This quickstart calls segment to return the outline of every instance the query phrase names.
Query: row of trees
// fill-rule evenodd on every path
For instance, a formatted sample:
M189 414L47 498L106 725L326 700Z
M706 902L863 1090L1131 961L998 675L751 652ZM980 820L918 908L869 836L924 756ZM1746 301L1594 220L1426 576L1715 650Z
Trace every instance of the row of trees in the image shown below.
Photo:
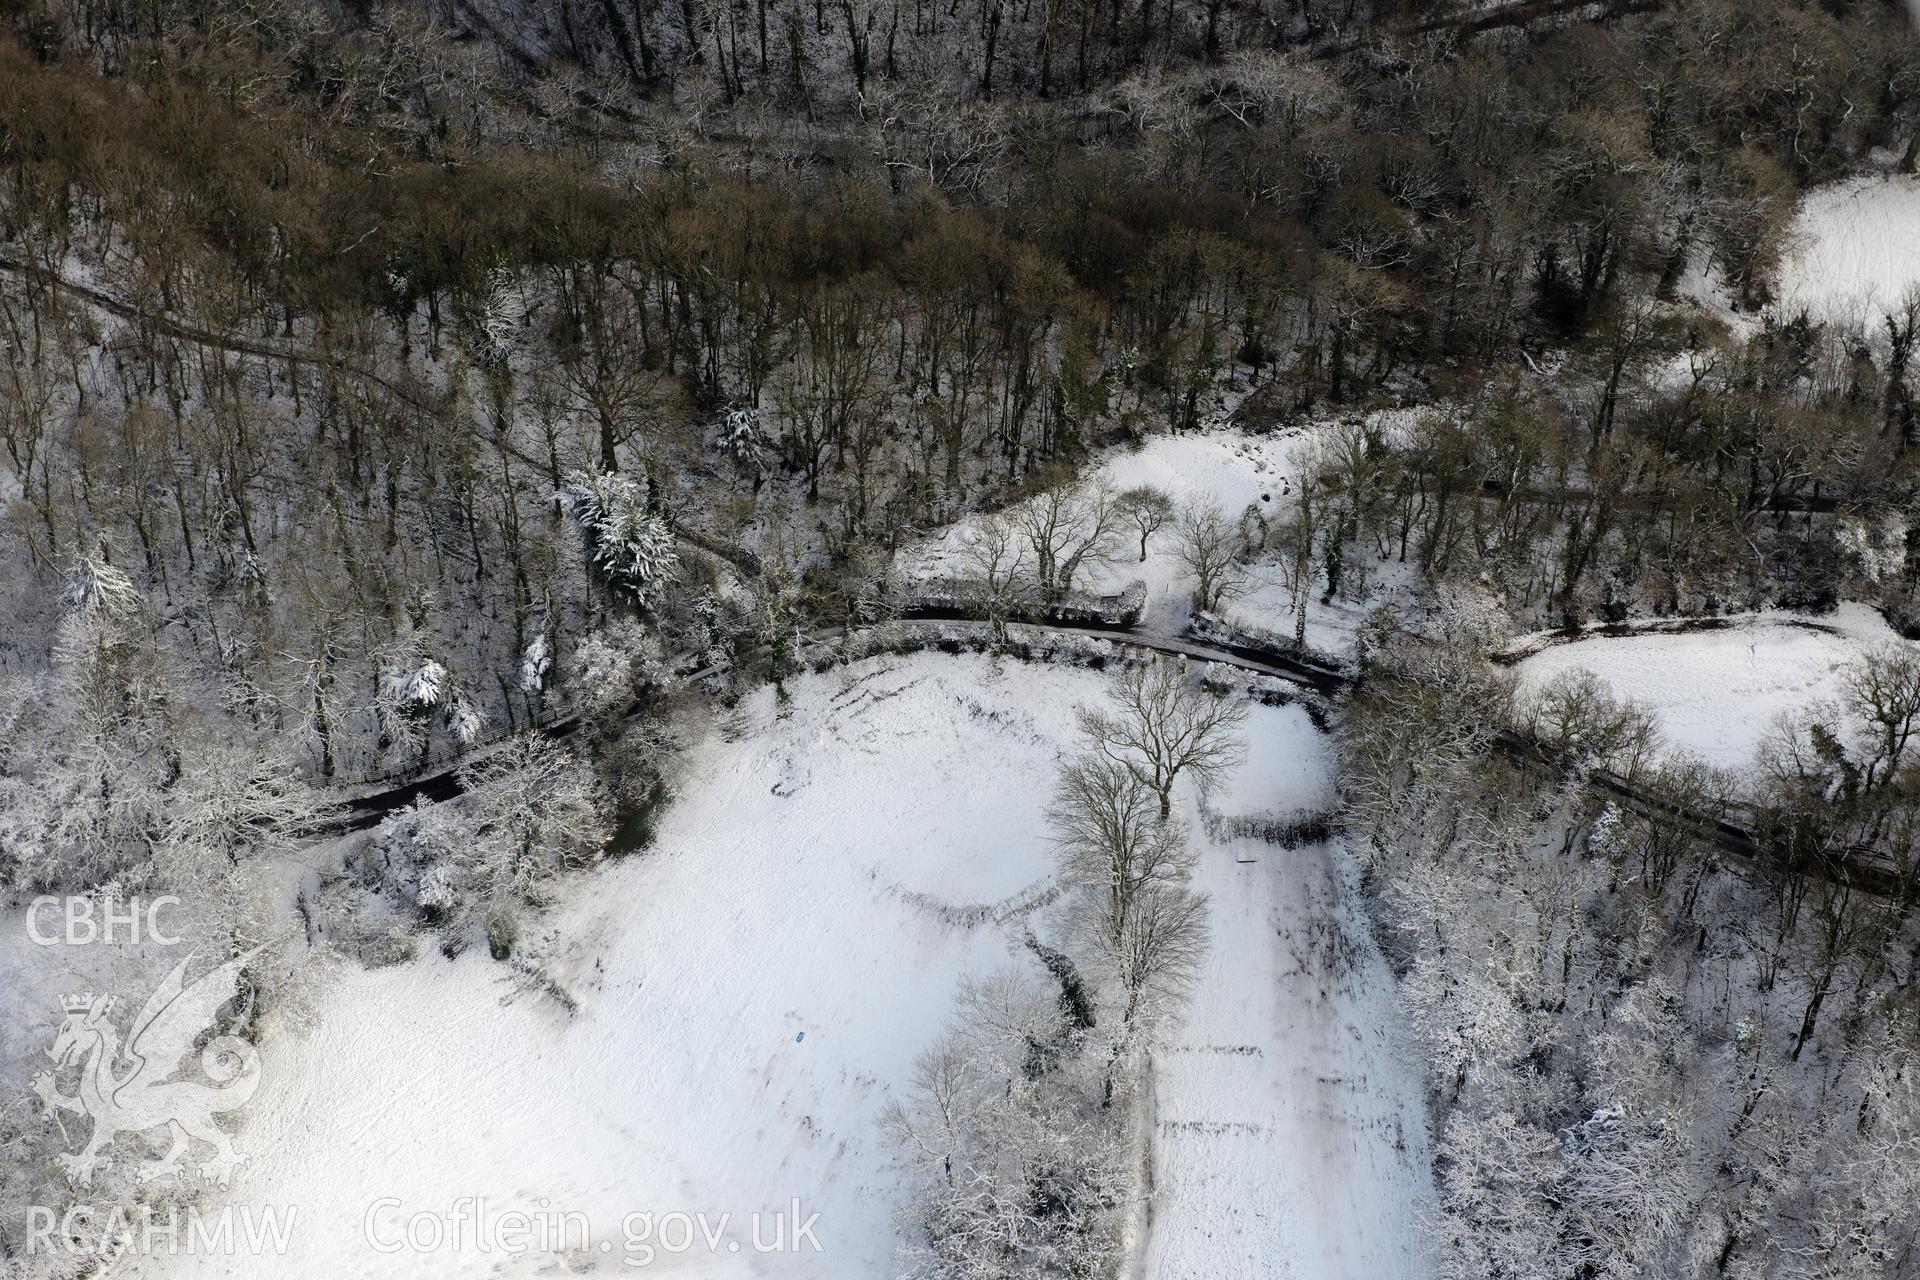
M1119 491L1098 477L1082 485L1063 478L1031 496L976 520L967 528L962 558L971 605L996 622L1039 605L1060 603L1095 575L1128 564L1137 545L1138 561L1148 559L1150 541L1164 529L1172 536L1171 554L1193 581L1192 602L1197 609L1215 609L1246 586L1246 559L1254 551L1242 522L1230 520L1216 505L1204 503L1183 507L1158 488L1146 484Z
M890 1115L901 1157L915 1180L915 1197L905 1215L911 1273L934 1278L1101 1274L1117 1266L1142 1204L1146 1136L1138 1106L1151 1047L1177 1020L1208 948L1207 901L1189 885L1194 859L1185 825L1169 809L1171 786L1183 773L1204 789L1237 759L1246 703L1208 694L1180 664L1163 659L1121 669L1112 680L1113 710L1085 709L1080 718L1080 751L1063 765L1048 814L1063 899L1059 948L1027 934L1031 964L964 986L949 1031L920 1057L911 1087Z
M1877 599L1897 621L1912 617L1915 579L1906 530L1915 472L1897 421L1913 390L1897 316L1878 331L1831 322L1767 323L1749 340L1688 341L1671 312L1660 317L1668 338L1648 343L1625 376L1606 350L1579 351L1550 382L1519 377L1460 404L1343 422L1324 433L1295 479L1299 496L1270 541L1290 585L1307 577L1323 595L1364 598L1370 565L1407 565L1433 589L1487 593L1523 628L1643 613L1691 614L1774 604L1822 609L1846 594Z

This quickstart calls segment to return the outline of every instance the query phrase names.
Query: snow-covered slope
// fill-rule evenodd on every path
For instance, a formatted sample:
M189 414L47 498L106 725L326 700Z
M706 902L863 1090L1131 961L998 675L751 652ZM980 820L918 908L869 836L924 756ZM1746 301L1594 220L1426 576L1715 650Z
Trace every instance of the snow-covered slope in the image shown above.
M1101 676L1089 672L923 654L799 680L787 706L762 689L728 729L700 747L654 850L585 878L556 919L546 968L580 1005L571 1018L548 996L514 990L506 967L477 954L343 976L304 1040L268 1025L261 1086L239 1144L255 1161L231 1194L235 1203L301 1206L293 1253L271 1266L276 1280L625 1272L624 1217L635 1212L734 1215L719 1244L654 1255L647 1274L890 1276L900 1184L881 1135L881 1110L950 1014L956 982L1007 962L1030 912L1043 932L1053 865L1041 816L1075 706L1101 697ZM1425 1166L1415 1064L1397 1073L1381 1028L1394 1023L1390 981L1348 913L1334 851L1204 845L1199 884L1214 895L1217 945L1188 1028L1159 1063L1159 1185L1149 1274L1269 1275L1287 1257L1316 1280L1404 1275ZM391 1243L413 1212L443 1215L475 1196L474 1215L580 1211L596 1234L576 1253L377 1252L365 1237L369 1208L381 1243ZM1324 743L1297 708L1254 708L1248 762L1217 802L1222 813L1290 809L1331 795ZM754 1254L747 1215L788 1210L797 1199L824 1251ZM259 1277L258 1259L168 1259L125 1274Z
M1272 526L1284 521L1296 497L1293 483L1317 427L1253 436L1225 424L1218 414L1213 425L1195 432L1151 436L1139 449L1111 452L1089 476L1119 491L1146 484L1167 493L1178 505L1212 504L1236 522L1251 509ZM1145 560L1140 558L1137 532L1127 525L1112 561L1085 574L1075 588L1093 592L1115 591L1138 579L1148 587L1141 625L1167 634L1177 634L1187 618L1192 580L1175 553L1177 532L1171 523L1151 536ZM1308 639L1319 648L1346 650L1369 611L1391 592L1401 591L1412 579L1405 566L1370 559L1354 568L1371 574L1374 586L1365 600L1338 599L1323 605L1316 590L1309 606ZM1292 634L1292 599L1276 562L1267 557L1247 568L1245 590L1227 601L1222 614L1260 630ZM978 517L958 522L909 560L908 577L967 576L966 545L977 536ZM1390 420L1404 417L1396 410L1380 415Z

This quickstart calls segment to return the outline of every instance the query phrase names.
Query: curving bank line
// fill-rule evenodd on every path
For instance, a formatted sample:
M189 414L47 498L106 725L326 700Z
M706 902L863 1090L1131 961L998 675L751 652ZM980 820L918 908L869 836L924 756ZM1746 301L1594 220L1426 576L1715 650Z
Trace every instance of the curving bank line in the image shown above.
M1771 843L1735 814L1712 812L1684 805L1618 775L1596 769L1587 778L1590 789L1638 815L1687 826L1695 836L1746 866L1782 868L1886 898L1906 894L1908 885L1889 858L1870 848L1855 848L1833 857L1814 859L1793 855ZM1324 714L1329 701L1363 677L1276 652L1205 642L1126 624L1051 622L1008 624L1008 634L1103 639L1116 646L1208 663L1300 687L1312 710ZM373 827L391 813L419 801L437 802L455 797L465 791L461 776L484 752L343 801L328 829L349 833ZM993 624L929 608L884 626L937 628L940 636L969 639L977 648L992 645ZM1557 762L1541 745L1509 730L1494 735L1497 746L1524 764L1550 769ZM553 739L565 739L581 728L580 716L568 714L534 727ZM725 667L711 664L682 674L677 682L685 688L724 673ZM844 633L837 630L802 636L802 640L825 645Z
M1319 697L1329 697L1350 683L1351 677L1306 663L1296 663L1272 656L1258 659L1222 648L1156 632L1100 625L1020 624L1009 626L1014 632L1100 638L1113 644L1220 665L1297 685ZM484 750L452 763L433 766L416 775L394 779L381 788L345 799L329 829L345 833L370 828L390 814L419 801L435 802L453 798L465 790L461 775L486 755ZM963 634L990 643L993 625L973 619L917 614L884 625L899 627L923 626L948 635ZM583 722L577 714L568 714L534 725L535 732L560 741L577 732ZM680 675L676 683L685 688L724 673L728 668L710 664ZM804 639L822 644L841 634L838 630L807 635Z

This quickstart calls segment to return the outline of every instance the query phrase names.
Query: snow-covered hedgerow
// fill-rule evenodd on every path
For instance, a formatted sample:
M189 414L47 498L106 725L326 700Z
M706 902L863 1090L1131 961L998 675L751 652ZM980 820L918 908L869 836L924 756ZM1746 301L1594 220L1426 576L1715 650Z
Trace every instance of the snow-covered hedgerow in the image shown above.
M1340 821L1337 815L1322 809L1299 808L1279 813L1223 815L1204 805L1201 810L1202 825L1209 836L1219 843L1246 836L1288 849L1328 840L1340 829Z
M997 603L1009 620L1122 630L1138 621L1146 598L1146 585L1137 579L1118 592L1096 594L1072 591L1056 601L1041 600L1032 591L1004 593L997 600L986 583L962 578L942 578L914 582L903 589L902 616L987 619Z
M1316 665L1334 673L1346 673L1352 670L1351 662L1341 656L1267 632L1231 622L1214 613L1196 608L1186 623L1186 633L1196 640L1219 647Z
M884 653L908 653L936 650L948 653L999 653L1025 661L1099 669L1144 661L1143 650L1096 635L1061 634L1015 624L1007 627L1005 639L997 642L988 625L962 622L893 622L809 645L806 654L808 665L817 672L842 663Z

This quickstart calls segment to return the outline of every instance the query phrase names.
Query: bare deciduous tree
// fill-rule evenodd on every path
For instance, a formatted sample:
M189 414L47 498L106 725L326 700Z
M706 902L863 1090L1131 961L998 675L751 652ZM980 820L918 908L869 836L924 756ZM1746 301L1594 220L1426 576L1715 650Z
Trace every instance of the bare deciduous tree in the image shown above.
M1282 580L1290 595L1293 619L1293 637L1296 646L1304 646L1308 608L1315 576L1313 554L1319 534L1316 502L1317 492L1310 483L1303 483L1297 500L1288 516L1279 526L1276 537L1280 554L1279 562Z
M1217 505L1203 505L1190 508L1180 515L1175 553L1194 581L1192 604L1198 609L1211 611L1244 589L1244 576L1241 570L1239 528Z
M1106 946L1122 946L1135 905L1152 885L1184 882L1194 861L1178 824L1160 816L1154 792L1128 768L1102 756L1073 761L1064 769L1048 816L1061 852L1062 872L1069 881L1090 890L1097 906L1098 933Z
M1018 529L1013 520L1003 513L993 513L979 521L963 557L970 570L969 578L975 597L974 603L987 615L996 643L1005 642L1007 620L1029 591L1025 576L1025 559Z
M1183 665L1164 658L1122 670L1112 683L1112 694L1119 707L1118 714L1083 708L1078 727L1093 753L1125 769L1157 795L1161 816L1169 815L1172 786L1180 774L1187 773L1205 790L1242 758L1243 747L1234 733L1245 721L1247 708L1243 701L1209 693L1189 677Z
M1150 880L1136 893L1127 919L1103 957L1112 968L1123 993L1121 1021L1132 1036L1165 1016L1185 995L1205 958L1209 937L1206 897L1182 885Z
M1167 494L1151 486L1141 485L1122 491L1117 500L1122 515L1133 523L1139 534L1139 557L1142 562L1147 559L1149 538L1169 521L1174 515L1173 503Z
M1864 785L1869 788L1888 781L1897 773L1916 727L1920 727L1920 653L1905 644L1885 646L1864 656L1844 673L1843 686L1850 710L1865 722L1872 736L1873 754L1867 764Z
M1037 586L1044 600L1059 601L1071 591L1075 575L1083 569L1101 566L1109 561L1123 515L1111 489L1098 481L1078 491L1063 485L1052 487L1015 508L1011 516L1033 553Z

